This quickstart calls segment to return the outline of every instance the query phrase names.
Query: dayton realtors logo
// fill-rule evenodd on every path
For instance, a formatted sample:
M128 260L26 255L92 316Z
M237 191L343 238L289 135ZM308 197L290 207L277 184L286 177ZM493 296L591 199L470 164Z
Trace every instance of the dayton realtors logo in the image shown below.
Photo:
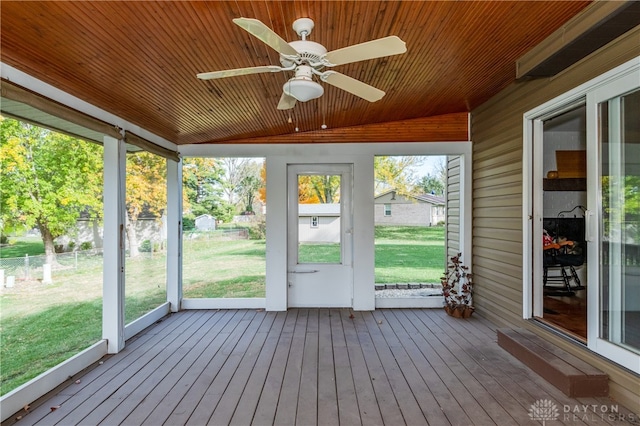
M631 413L620 413L619 405L592 404L588 405L578 404L574 405L566 404L561 406L562 410L562 416L557 404L550 400L546 399L542 399L535 402L529 410L529 416L532 421L542 421L543 426L546 425L546 421L552 421L560 419L564 422L572 422L624 421L634 423L640 420L638 415Z
M529 410L529 416L532 420L537 421L542 421L543 425L546 425L546 421L552 421L557 419L560 415L557 407L551 400L543 399L545 400L539 400L532 404Z

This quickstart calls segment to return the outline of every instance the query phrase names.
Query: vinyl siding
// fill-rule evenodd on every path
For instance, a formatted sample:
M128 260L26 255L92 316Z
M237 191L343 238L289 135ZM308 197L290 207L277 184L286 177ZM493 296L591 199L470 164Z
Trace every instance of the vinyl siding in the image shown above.
M475 286L475 303L479 314L499 324L528 328L607 373L610 378L610 395L635 412L640 412L640 389L638 377L582 347L532 324L522 319L523 306L522 271L522 176L523 114L545 102L635 57L640 55L640 26L631 31L554 77L515 82L472 112L471 129L473 148L473 267Z
M446 211L446 255L448 259L462 251L460 247L460 169L461 165L460 156L447 156L447 178L445 195L447 208Z

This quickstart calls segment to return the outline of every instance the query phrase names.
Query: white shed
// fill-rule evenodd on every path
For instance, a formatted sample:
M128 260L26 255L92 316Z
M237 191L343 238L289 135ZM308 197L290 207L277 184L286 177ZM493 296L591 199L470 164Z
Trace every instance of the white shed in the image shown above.
M202 231L210 231L216 229L216 218L208 214L204 214L195 218L195 226L197 230Z
M299 204L298 209L298 234L300 242L329 243L340 243L340 204L327 203L325 204Z

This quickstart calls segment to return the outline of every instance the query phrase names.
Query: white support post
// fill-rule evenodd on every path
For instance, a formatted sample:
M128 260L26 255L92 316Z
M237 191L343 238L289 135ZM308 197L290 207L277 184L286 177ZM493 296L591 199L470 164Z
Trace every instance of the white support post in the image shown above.
M286 311L288 302L287 263L287 172L286 158L279 156L267 157L266 166L266 171L268 178L266 183L268 198L266 221L266 263L267 267L266 280L266 311Z
M181 309L182 293L182 161L178 162L167 160L167 283L166 287L167 295L167 301L170 303L172 312L177 312Z
M125 347L124 318L125 280L125 199L126 189L125 185L126 173L126 146L124 140L104 137L104 226L103 261L103 337L108 343L107 353L117 353Z

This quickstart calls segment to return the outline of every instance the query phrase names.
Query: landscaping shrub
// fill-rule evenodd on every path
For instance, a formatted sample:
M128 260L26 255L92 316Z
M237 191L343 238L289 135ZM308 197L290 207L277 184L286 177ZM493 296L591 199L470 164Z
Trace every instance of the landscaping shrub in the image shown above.
M182 221L183 232L184 231L190 231L195 229L195 217L187 216L183 216Z
M147 239L148 240L145 240L140 244L139 249L140 252L151 252L152 250L152 245L151 241Z
M253 223L248 227L249 239L252 240L262 240L266 239L266 221L261 219L260 221Z

